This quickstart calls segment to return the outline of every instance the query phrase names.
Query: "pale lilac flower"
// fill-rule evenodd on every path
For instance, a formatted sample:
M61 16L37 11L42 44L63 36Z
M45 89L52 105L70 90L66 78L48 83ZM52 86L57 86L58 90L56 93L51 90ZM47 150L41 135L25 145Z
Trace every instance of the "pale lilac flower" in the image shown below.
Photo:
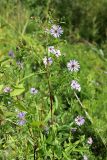
M78 62L79 61L74 60L70 60L67 64L67 67L69 71L74 72L72 71L77 72L78 72L80 68L80 66Z
M11 49L8 53L9 56L13 58L15 57L14 53Z
M19 112L17 116L18 118L23 119L25 118L26 113L24 112Z
M55 54L57 58L58 57L62 55L61 54L60 50L55 50Z
M48 52L51 53L53 53L54 55L55 51L54 46L49 46L48 48Z
M85 154L83 157L83 160L88 160L88 158Z
M75 80L72 80L71 84L71 88L80 92L81 91L81 87L79 83Z
M50 30L50 34L54 36L56 38L60 37L61 35L62 33L63 35L63 31L61 27L62 26L57 25L53 25L51 29Z
M50 66L52 63L53 62L51 57L46 58L48 57L44 57L43 60L43 62L45 66L49 64Z
M77 116L75 119L75 123L79 126L83 125L85 122L85 121L84 117L81 116Z
M18 121L18 125L23 126L26 122L26 120L22 119Z
M92 145L93 141L92 137L89 137L87 141L88 144L91 145Z
M9 87L6 87L6 89L5 87L3 91L6 93L9 93L13 90Z
M30 90L30 93L33 94L37 94L38 92L39 91L35 88L33 86Z

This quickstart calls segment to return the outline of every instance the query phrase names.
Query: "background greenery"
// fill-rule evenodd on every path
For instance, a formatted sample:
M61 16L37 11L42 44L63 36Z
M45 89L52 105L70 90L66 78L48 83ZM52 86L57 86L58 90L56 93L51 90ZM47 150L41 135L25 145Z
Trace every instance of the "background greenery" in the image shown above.
M107 89L107 41L106 42L107 34L107 16L106 12L107 8L107 0L98 0L91 1L83 0L36 0L1 0L0 3L0 82L0 93L1 107L0 105L1 141L0 158L4 160L16 160L33 159L34 147L36 143L36 152L38 159L61 159L65 160L82 159L82 156L86 153L89 157L90 160L105 159L107 158L106 154L107 138ZM55 124L53 127L48 124L50 119L49 106L48 89L46 77L44 73L44 66L42 65L42 61L45 51L46 40L43 33L45 28L46 30L52 21L61 25L64 30L64 34L61 40L57 42L49 41L55 45L55 46L60 48L63 55L59 61L55 62L51 70L52 74L51 79L54 96L54 105L55 109L54 114ZM74 135L70 134L70 129L76 125L70 123L72 122L76 115L80 114L84 114L77 102L69 86L69 83L72 78L68 73L66 69L66 64L69 60L74 58L78 60L81 66L81 70L79 73L79 77L82 90L78 95L85 106L86 111L88 112L93 121L93 125L91 125L87 118L86 126L82 126L82 130L78 129L77 133ZM17 108L23 111L27 111L27 115L26 118L29 124L22 128L16 125L17 119L15 109ZM2 89L5 85L9 85L13 87L16 92L11 95L4 95ZM37 87L40 91L37 97L31 97L28 90L33 86ZM86 140L89 136L92 136L95 142L92 147L85 146ZM20 59L24 64L24 70L18 69L16 62ZM8 53L11 49L14 52L16 57L15 60L8 57ZM48 127L49 135L46 134L46 127ZM43 114L41 117L41 110L43 110ZM11 105L8 105L8 101L10 101ZM53 158L53 152L54 150L54 157Z

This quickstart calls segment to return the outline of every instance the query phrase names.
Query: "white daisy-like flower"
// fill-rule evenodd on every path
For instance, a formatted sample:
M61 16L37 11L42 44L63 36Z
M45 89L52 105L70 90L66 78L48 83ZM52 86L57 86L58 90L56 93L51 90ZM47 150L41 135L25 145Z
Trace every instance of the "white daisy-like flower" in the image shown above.
M75 80L72 80L71 84L71 88L80 92L81 91L81 87L79 83Z
M67 67L69 71L74 72L72 71L77 72L78 72L80 68L80 66L78 62L79 61L74 60L70 60L67 64Z
M44 57L43 60L43 62L45 66L49 64L50 66L52 63L53 62L51 57L46 58L48 57Z
M61 26L57 25L53 25L51 29L50 30L50 34L54 36L56 38L57 38L61 36L62 33L63 35L63 31Z
M58 57L62 55L61 54L60 50L55 50L55 54L57 58Z
M88 144L91 145L92 145L93 141L92 137L89 137L87 141Z
M85 121L84 117L81 116L77 116L75 119L75 123L79 126L83 125L85 122Z
M51 53L53 53L54 55L55 51L54 46L49 46L48 48L48 52Z
M30 90L30 93L33 94L37 94L38 92L39 91L35 88L33 86Z

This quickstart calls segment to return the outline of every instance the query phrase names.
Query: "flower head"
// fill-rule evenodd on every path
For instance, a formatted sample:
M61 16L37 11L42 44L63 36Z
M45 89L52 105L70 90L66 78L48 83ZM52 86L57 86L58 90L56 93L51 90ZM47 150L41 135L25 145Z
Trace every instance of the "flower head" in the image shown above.
M75 123L79 126L83 125L85 122L85 121L84 117L81 116L77 116L75 119Z
M83 160L88 160L88 158L85 154L83 157Z
M53 62L51 57L46 58L48 57L44 57L43 60L43 62L45 66L49 64L50 66L52 63Z
M74 72L72 71L77 72L78 72L80 68L80 66L78 62L79 61L74 60L70 60L67 64L67 67L69 71Z
M18 125L23 126L26 122L26 120L22 119L18 121Z
M12 58L16 57L15 56L13 51L11 49L8 53L8 57L9 56Z
M48 52L51 53L53 53L54 55L55 51L54 46L49 46L48 48Z
M26 113L24 112L19 112L17 116L18 118L23 119L25 118Z
M80 92L81 91L81 87L79 83L75 80L72 80L71 84L71 88Z
M38 92L39 91L35 88L33 86L30 90L30 93L33 94L37 94Z
M57 25L53 25L51 29L50 30L50 34L54 36L56 38L60 37L61 35L62 33L63 35L63 31L61 27L62 26Z
M88 144L91 145L92 145L93 141L92 137L89 137L87 141Z
M6 93L9 93L13 90L9 87L5 87L3 91Z
M58 57L62 55L61 54L60 50L55 50L55 54L57 58Z

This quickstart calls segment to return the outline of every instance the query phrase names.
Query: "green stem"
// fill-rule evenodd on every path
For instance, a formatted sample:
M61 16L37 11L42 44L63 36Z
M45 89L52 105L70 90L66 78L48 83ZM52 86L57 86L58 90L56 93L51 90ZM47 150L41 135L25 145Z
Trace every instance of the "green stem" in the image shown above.
M86 116L92 124L93 124L93 123L92 119L88 113L85 109L85 106L83 105L75 91L74 90L74 94L77 100L81 107L81 110L82 108Z
M48 82L49 94L50 100L50 104L51 118L51 123L53 123L53 98L51 89L50 76L49 66L47 66L47 76Z

